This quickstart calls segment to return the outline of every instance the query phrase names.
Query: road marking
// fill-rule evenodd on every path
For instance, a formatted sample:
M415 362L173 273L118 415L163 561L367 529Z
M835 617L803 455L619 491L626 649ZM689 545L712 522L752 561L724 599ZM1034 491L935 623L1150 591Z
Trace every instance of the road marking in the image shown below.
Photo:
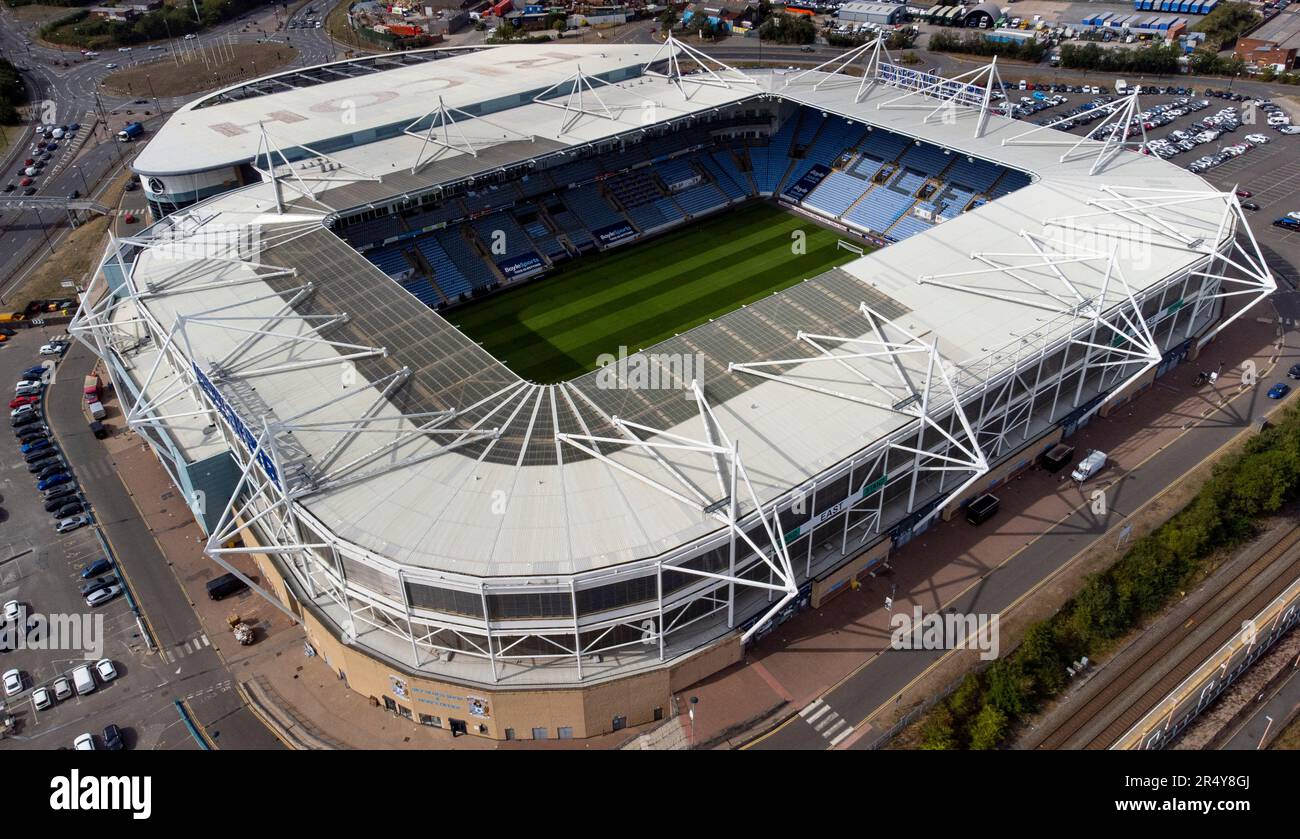
M856 729L837 713L822 699L818 698L801 710L799 714L818 734L828 741L832 748L846 738Z

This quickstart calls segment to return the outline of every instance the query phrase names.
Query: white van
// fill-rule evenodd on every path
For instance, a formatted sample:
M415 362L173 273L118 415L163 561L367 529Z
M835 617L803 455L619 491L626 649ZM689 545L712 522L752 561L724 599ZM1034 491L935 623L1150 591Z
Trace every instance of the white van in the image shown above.
M1099 450L1089 450L1085 456L1071 474L1071 478L1078 483L1084 482L1102 470L1107 462L1107 454Z
M94 691L96 687L94 676L90 665L86 664L76 668L73 672L73 679L75 690L78 695L85 695Z

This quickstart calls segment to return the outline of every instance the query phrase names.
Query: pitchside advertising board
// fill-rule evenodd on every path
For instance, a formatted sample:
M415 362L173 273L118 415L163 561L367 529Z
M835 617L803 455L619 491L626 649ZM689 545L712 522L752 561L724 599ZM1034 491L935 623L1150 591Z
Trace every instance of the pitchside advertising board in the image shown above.
M192 362L193 372L200 387L244 444L245 448L251 453L257 449L257 437L253 435L239 416L198 365ZM259 463L270 480L278 487L280 483L273 459L265 450L257 450L257 457Z
M593 231L596 241L602 245L607 245L612 244L633 236L635 232L632 226L628 223L620 223L597 229Z
M533 273L545 267L543 261L538 254L530 251L509 260L506 260L496 263L507 278L512 279L523 277Z
M807 173L784 191L784 195L794 201L799 202L805 197L830 174L830 168L820 164L814 164Z

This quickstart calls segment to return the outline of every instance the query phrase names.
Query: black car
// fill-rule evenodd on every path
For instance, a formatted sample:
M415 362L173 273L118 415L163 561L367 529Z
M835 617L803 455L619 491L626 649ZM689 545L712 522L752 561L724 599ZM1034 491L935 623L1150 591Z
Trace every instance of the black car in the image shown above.
M52 514L53 517L60 520L84 512L84 505L79 501L74 500L60 508Z
M40 480L44 480L54 475L64 473L66 470L63 464L58 461L54 461L39 472L37 476Z
M18 428L38 421L42 418L37 412L30 412L18 417L11 418L11 427Z
M35 461L30 462L27 466L29 473L35 474L43 472L47 469L52 467L56 467L61 463L53 452L41 452L46 456Z
M31 196L35 194L37 190L35 186L29 186L23 190L23 196Z
M94 578L82 584L79 589L81 596L85 597L98 590L118 583L118 578L114 575L110 574L105 576Z
M1296 379L1300 379L1300 363L1290 366L1287 374L1289 378Z
M13 183L9 183L5 185L3 192L7 193L12 192L18 187Z
M46 491L43 497L47 504L56 503L59 507L67 503L67 499L75 495L78 491L75 487L67 485L62 485Z
M1256 211L1260 210L1260 206L1256 203L1251 201L1243 201L1240 205L1243 209L1252 211Z
M57 450L52 446L40 450L28 452L24 457L24 461L29 464L58 455Z
M47 429L43 426L37 427L25 427L18 429L15 435L16 439L19 444L24 444L39 439L46 439L47 433Z
M103 737L106 750L123 750L124 744L121 731L118 726L114 724L110 724L103 729Z
M80 198L80 194L79 190L74 190L69 193L66 200L75 200Z
M45 511L53 514L69 503L69 501L75 498L76 490L69 490L68 492L57 497L51 498L45 501L44 506Z

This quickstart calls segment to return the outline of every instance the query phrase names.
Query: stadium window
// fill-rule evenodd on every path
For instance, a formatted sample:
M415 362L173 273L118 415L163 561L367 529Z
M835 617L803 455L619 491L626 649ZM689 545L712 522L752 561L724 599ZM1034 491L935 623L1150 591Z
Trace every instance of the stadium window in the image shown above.
M655 707L653 713L653 721L661 721L663 718L663 711L662 707Z
M571 727L559 727L557 730L558 739L565 740L572 739L573 732Z
M546 727L536 727L532 729L532 739L537 740L544 740L548 739Z
M441 727L442 722L440 717L421 713L419 716L419 720L420 724L431 727Z
M397 708L397 712L403 717L407 719L412 719L412 710L404 706L398 705Z
M627 724L626 716L618 715L613 718L612 724L612 728L615 732L626 728Z

